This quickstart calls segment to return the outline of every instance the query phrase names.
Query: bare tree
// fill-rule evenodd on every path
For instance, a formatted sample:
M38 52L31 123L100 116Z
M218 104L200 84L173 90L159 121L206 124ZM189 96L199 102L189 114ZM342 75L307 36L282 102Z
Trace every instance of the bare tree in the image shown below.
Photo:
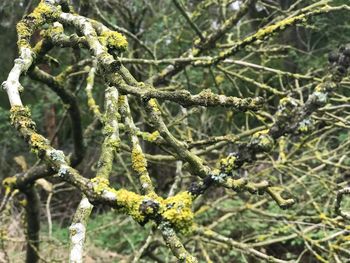
M38 262L42 258L39 247L40 215L40 200L36 182L52 185L65 182L74 187L82 195L70 227L70 262L83 262L87 224L93 207L102 204L130 216L141 225L152 224L153 230L140 248L125 260L136 262L149 251L154 234L159 230L164 241L179 262L198 262L198 257L210 262L215 255L209 252L211 246L237 250L248 257L273 262L300 262L306 252L321 262L342 262L350 253L345 249L348 214L342 207L342 200L350 190L344 187L344 181L329 180L321 199L316 199L317 191L308 187L309 181L325 166L331 167L329 171L350 168L342 162L348 157L347 141L326 152L320 152L319 144L326 139L323 134L338 134L350 121L339 113L348 106L348 98L337 91L345 81L350 62L350 46L344 45L330 55L328 65L309 73L296 73L291 69L275 68L247 60L260 52L268 54L290 48L285 44L268 42L274 35L300 24L307 24L314 17L342 11L350 11L350 5L330 5L329 1L317 1L301 7L303 1L223 1L219 10L210 10L221 19L200 20L198 14L216 1L190 1L186 4L178 0L167 2L184 22L191 44L175 56L169 46L169 56L159 57L149 43L140 41L146 17L156 11L149 1L143 1L137 17L132 16L130 4L119 1L106 1L102 7L97 2L81 1L80 14L65 0L42 0L34 10L17 23L18 47L19 54L6 80L2 85L7 93L11 108L11 122L39 161L29 169L3 180L5 195L1 208L4 208L14 192L20 190L26 197L27 247L26 262ZM72 149L58 149L55 132L48 139L38 132L29 108L21 102L22 76L48 87L57 95L66 107L66 113L70 120ZM293 233L259 240L254 239L238 240L216 231L214 227L242 211L248 211L285 223ZM224 198L241 197L245 205L221 211L208 222L202 224L195 218L210 202L210 193L217 189L225 189ZM282 209L292 208L296 201L313 206L318 216L299 217L306 225L289 225L291 217L262 208L273 201ZM79 166L84 160L92 135L101 128L102 136L96 170L92 178L86 177ZM270 245L291 240L297 237L303 238L304 249L297 255L269 253L265 248ZM132 190L112 186L115 166L125 166L121 153L131 159L131 169L117 175L129 179ZM51 69L48 65L57 64L57 60L50 55L63 50L73 50L74 58L66 65ZM117 7L118 13L132 30L113 24L104 12ZM330 228L325 236L313 240L306 235L319 227L317 222L325 222ZM232 29L242 29L244 23L250 24L254 31L232 40ZM207 125L211 116L218 119L226 119L226 126L218 136L219 128ZM162 180L171 182L165 195L156 189ZM203 79L198 81L186 72L190 69L203 72ZM304 200L292 195L296 187L310 199ZM94 99L97 92L105 94L103 107ZM82 120L85 115L93 116L91 124L85 125ZM240 115L245 123L236 124L233 115ZM86 86L84 97L78 93L83 82ZM279 87L269 79L277 76L281 82ZM257 25L255 19L260 16L269 18ZM179 235L196 243L186 245ZM202 30L210 20L214 29ZM158 171L158 165L169 165L168 169ZM322 202L327 202L327 215L322 208ZM245 59L234 59L238 54L245 54ZM220 201L220 195L216 195L213 207ZM194 92L193 85L199 85L200 92ZM283 78L288 79L288 86L283 85ZM198 118L193 117L199 110L202 115ZM87 105L90 114L81 110ZM226 81L229 85L222 89L221 84ZM316 222L310 227L304 222ZM245 20L248 14L253 21ZM34 37L39 30L41 37ZM210 75L210 83L204 75ZM97 19L89 18L92 13ZM126 57L126 51L133 55Z

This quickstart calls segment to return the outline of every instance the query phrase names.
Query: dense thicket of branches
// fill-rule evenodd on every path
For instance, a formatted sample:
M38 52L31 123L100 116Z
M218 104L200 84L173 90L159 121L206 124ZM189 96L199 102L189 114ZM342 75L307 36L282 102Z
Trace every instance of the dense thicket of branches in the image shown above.
M4 261L49 262L60 261L81 262L91 260L106 262L287 262L343 262L350 257L348 200L349 141L349 81L347 75L350 64L349 23L346 18L350 11L347 1L210 0L200 1L169 0L163 1L70 1L66 0L16 1L5 0L0 5L0 26L7 30L0 39L4 51L0 56L6 70L1 71L3 92L0 101L0 141L1 145L0 176L3 186L0 207L0 258ZM61 229L69 230L68 245L52 234ZM108 236L102 245L99 241L105 228L109 229ZM107 260L101 247L113 254ZM11 58L16 48L19 54ZM90 225L97 225L93 232Z

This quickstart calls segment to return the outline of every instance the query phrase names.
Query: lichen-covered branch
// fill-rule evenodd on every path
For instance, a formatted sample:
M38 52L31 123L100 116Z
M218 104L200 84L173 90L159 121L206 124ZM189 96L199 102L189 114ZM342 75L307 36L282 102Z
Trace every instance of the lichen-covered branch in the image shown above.
M7 93L11 107L11 122L41 163L28 171L6 179L3 183L7 194L16 189L24 193L28 203L26 209L28 224L27 262L37 262L39 258L39 198L33 183L38 179L56 174L55 180L74 186L82 197L70 227L70 262L83 262L87 225L94 206L101 204L129 216L140 225L152 222L154 230L158 229L173 255L181 262L198 262L201 253L206 260L211 260L208 250L210 244L219 244L220 248L231 249L259 260L283 263L290 261L268 255L269 245L284 242L296 237L302 238L309 254L321 258L319 250L325 250L323 244L341 234L335 234L328 239L317 241L305 236L307 232L289 226L296 219L265 210L268 198L262 200L258 195L267 194L284 210L297 202L294 197L285 197L285 192L292 192L295 185L303 187L311 205L320 216L306 217L316 223L324 221L331 226L346 228L340 220L327 218L308 190L309 182L303 183L304 178L310 178L326 166L347 170L345 143L336 146L327 152L320 152L315 137L325 137L333 127L349 128L348 117L338 117L336 113L347 108L349 101L346 96L339 95L329 98L345 78L350 64L350 46L344 46L330 56L330 67L325 73L321 71L302 73L274 68L266 62L275 57L283 57L289 47L275 43L273 49L263 43L273 35L317 15L339 10L349 10L348 6L328 6L327 0L292 13L297 3L280 13L284 17L276 22L274 10L264 26L247 37L239 38L246 31L241 22L254 24L254 14L272 10L274 5L261 2L263 7L259 12L256 0L225 2L219 11L224 19L213 21L212 29L203 32L197 18L200 14L194 6L189 8L174 0L174 4L196 36L184 40L187 51L182 52L183 45L166 56L156 48L159 43L142 42L140 38L148 23L153 23L153 16L149 17L145 23L130 21L139 29L129 30L109 22L99 9L98 3L94 3L94 10L105 25L85 15L89 3L84 1L81 15L74 12L67 1L42 0L34 10L17 24L19 57L15 61L6 81L2 85ZM32 79L47 85L58 95L71 119L71 130L74 147L73 158L69 158L71 147L55 148L37 129L29 108L23 105L21 97L23 78L26 73ZM266 241L252 233L248 240L239 242L236 230L228 227L229 238L211 229L231 217L247 211L267 217L277 224L284 224L294 233L287 238L269 236ZM220 207L221 198L206 204L206 198L215 186L226 187L223 199L232 201L228 207ZM338 191L335 210L344 219L349 219L349 215L342 206L344 198L350 191L347 187ZM96 170L77 166L85 158L86 148L96 153ZM64 61L64 71L55 57L64 48L73 49L73 59ZM154 251L149 237L140 251L135 252L137 260L146 255L151 258ZM84 138L82 117L87 111L93 115ZM122 57L128 49L134 49L140 46L152 56L152 60L145 59L138 50ZM201 214L211 209L218 220L210 225ZM248 53L244 60L228 59L245 48ZM79 88L86 83L85 105L80 105ZM344 103L330 111L326 104L331 101ZM323 184L324 189L339 189L340 183ZM226 16L227 6L238 2L237 8ZM313 162L305 171L297 168L303 162ZM203 1L204 10L209 10L215 1ZM202 74L187 74L190 64L196 72L203 69ZM125 176L138 190L128 190ZM102 129L95 140L89 137L97 129ZM193 224L198 220L210 226L206 228ZM124 6L126 14L121 13L121 17L130 17L130 10ZM161 189L156 179L164 180L165 188ZM99 95L104 95L104 105L99 105ZM188 236L189 243L183 243L181 235ZM282 136L291 137L288 147ZM298 155L300 160L289 161L292 155ZM306 145L305 157L298 152ZM41 33L40 39L33 39L39 29ZM122 32L133 40L131 46ZM284 78L292 79L285 88ZM284 186L286 173L291 179ZM155 10L145 8L142 15ZM173 32L178 41L183 35ZM133 179L128 164L138 180ZM319 131L313 131L318 120ZM283 228L270 235L283 233ZM261 239L256 247L251 243ZM133 65L129 70L123 63ZM114 187L120 183L127 188ZM314 151L316 158L307 155ZM259 42L259 49L251 45ZM321 108L326 114L317 114ZM157 164L163 165L164 169L158 169ZM315 168L316 161L323 163ZM238 32L231 32L236 25ZM57 67L51 70L50 63ZM182 76L173 77L182 71ZM241 20L247 15L249 20Z

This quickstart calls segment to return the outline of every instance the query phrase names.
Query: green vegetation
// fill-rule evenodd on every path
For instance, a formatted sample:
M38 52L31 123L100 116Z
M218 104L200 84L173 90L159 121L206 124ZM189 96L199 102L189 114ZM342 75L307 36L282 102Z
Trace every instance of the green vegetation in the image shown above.
M350 59L350 4L344 0L285 0L206 0L124 1L120 0L72 1L45 1L3 0L0 5L0 63L0 81L4 90L0 100L0 261L11 262L159 262L163 263L174 262L279 262L346 262L350 256L350 190L349 185L350 155L350 83L349 79Z

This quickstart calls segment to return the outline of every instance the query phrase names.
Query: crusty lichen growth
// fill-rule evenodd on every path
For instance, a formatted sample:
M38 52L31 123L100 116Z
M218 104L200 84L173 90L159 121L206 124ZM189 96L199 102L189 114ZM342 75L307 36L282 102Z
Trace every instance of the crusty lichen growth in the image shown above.
M41 135L36 133L33 133L30 137L30 138L29 142L31 146L31 150L38 155L39 155L45 152L49 147L49 141Z
M99 106L96 103L95 99L93 98L92 89L94 85L95 72L95 68L91 68L89 72L88 76L86 80L87 83L86 90L88 101L87 99L88 108L93 112L95 117L101 118L101 114Z
M120 52L122 52L126 50L128 46L128 43L126 39L121 33L114 31L103 31L99 37L101 44L109 48L110 49L115 49L119 51Z
M222 171L226 173L230 173L235 167L235 162L237 159L236 155L234 154L230 154L229 156L220 160L220 165L221 171Z
M140 133L142 137L142 139L150 142L153 142L158 141L156 140L160 138L160 135L158 131L155 131L151 133L143 132Z
M15 126L18 129L22 128L35 129L35 124L31 119L31 114L29 109L30 108L21 106L15 105L17 106L12 106L10 110L10 114L11 124Z
M16 26L16 30L18 35L18 41L17 43L18 47L30 47L29 42L29 40L33 32L33 30L28 27L24 22L20 21Z
M52 6L48 4L44 1L41 1L39 4L29 16L32 18L34 18L37 24L41 24L45 22L47 18L48 19L57 19L61 13L59 8L58 10L57 7Z
M44 24L47 20L54 20L58 18L61 12L61 10L57 7L49 5L45 1L41 1L37 7L36 7L32 13L27 16L16 25L17 32L18 36L18 47L25 47L30 48L30 38L34 32L39 26Z
M132 155L131 153L132 163L132 167L137 173L142 174L146 172L147 172L147 162L140 147L136 146L135 145L132 149Z
M164 199L153 192L146 195L141 195L125 189L115 190L110 187L108 178L96 177L91 180L93 186L93 190L96 195L102 195L108 192L112 192L116 197L117 206L120 211L131 216L136 221L144 224L146 217L153 218L160 216L166 221L169 222L174 229L182 233L189 233L192 227L194 215L191 208L192 204L192 195L188 192L181 192L174 196ZM157 204L157 207L149 206L142 210L142 203Z
M149 106L152 108L154 112L160 112L158 104L156 100L154 99L150 99L148 102Z
M117 195L118 205L122 206L121 210L129 215L133 217L133 219L140 223L144 221L145 217L140 211L140 207L144 198L143 196L130 191L123 189L121 189L117 191Z
M268 128L267 130L259 131L253 134L251 141L251 145L259 147L261 150L266 151L266 152L271 150L274 144L274 141L272 137L268 134L269 132Z
M259 40L263 40L266 37L270 35L275 32L280 31L278 30L283 30L288 26L292 25L299 22L306 22L306 18L305 14L300 14L300 15L293 17L288 18L281 21L277 23L266 27L259 30L258 31L254 36Z
M10 117L12 125L13 125L19 130L21 130L21 132L30 145L31 146L31 150L35 153L40 157L41 155L45 153L49 146L49 141L39 134L35 133L35 123L31 120L31 116L30 111L28 107L18 106L13 106L10 111L11 113Z
M93 184L93 189L95 193L99 195L103 193L103 191L110 189L109 184L109 180L107 178L101 177L96 177L90 180Z
M299 121L298 128L297 127L298 131L298 132L303 133L308 133L312 127L312 123L310 119L306 118L308 119L305 119L300 122Z
M163 217L171 223L175 230L179 231L183 233L188 233L191 229L193 225L193 221L194 215L191 208L192 204L192 195L188 192L181 192L176 195L168 198L164 200L162 204L163 206L164 212L162 213Z
M5 195L7 195L11 192L12 192L13 189L16 184L17 180L18 179L14 176L10 177L8 177L3 180L2 183L2 184L5 189Z
M326 6L302 13L298 15L289 17L283 20L271 25L265 27L258 30L256 33L249 36L242 40L238 41L233 44L231 48L226 51L220 52L218 56L214 59L212 61L208 60L202 61L198 61L194 64L199 65L209 65L213 63L216 63L234 54L243 48L255 42L265 40L272 36L273 34L281 31L288 27L295 25L298 23L305 23L308 18L319 14L324 13L329 11L329 6Z

